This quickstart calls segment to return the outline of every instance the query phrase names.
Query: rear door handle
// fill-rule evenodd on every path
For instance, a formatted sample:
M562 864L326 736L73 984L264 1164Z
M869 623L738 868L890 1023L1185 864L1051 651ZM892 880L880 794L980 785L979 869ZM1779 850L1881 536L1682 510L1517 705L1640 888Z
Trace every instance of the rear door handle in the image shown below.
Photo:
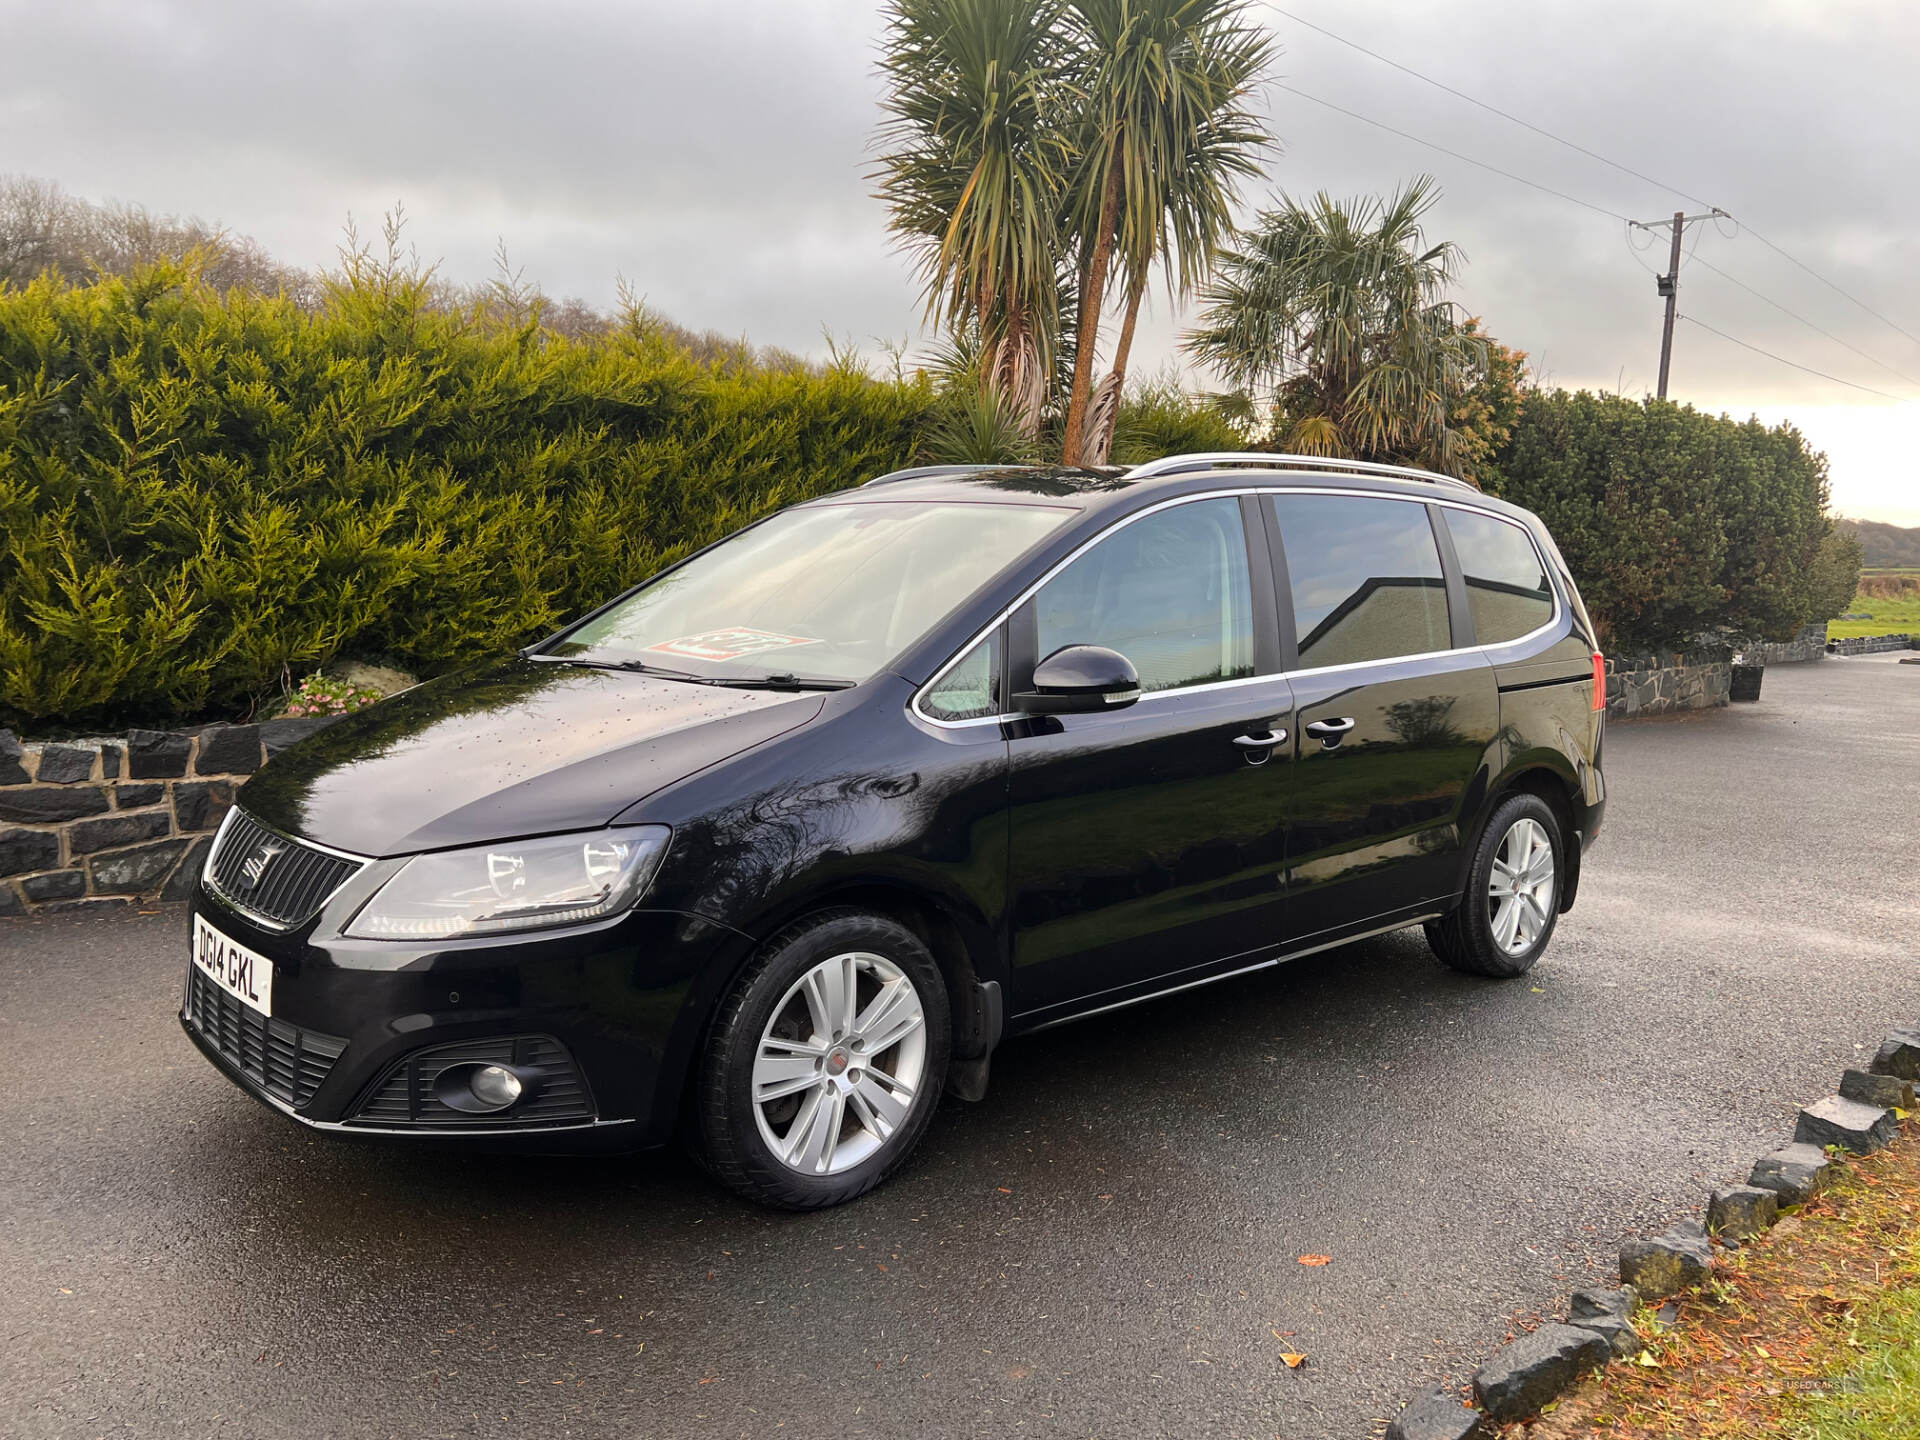
M1250 733L1234 737L1233 744L1248 750L1270 749L1285 743L1289 733L1284 729L1276 729L1263 733Z
M1338 745L1343 737L1354 728L1356 721L1349 716L1335 719L1310 722L1305 728L1307 734L1322 741L1327 748L1332 748Z

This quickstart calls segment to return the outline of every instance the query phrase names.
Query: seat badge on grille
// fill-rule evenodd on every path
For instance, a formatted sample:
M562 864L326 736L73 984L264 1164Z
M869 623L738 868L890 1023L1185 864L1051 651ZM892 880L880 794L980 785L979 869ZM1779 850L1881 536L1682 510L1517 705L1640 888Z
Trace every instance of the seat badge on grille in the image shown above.
M255 852L241 865L242 883L250 891L258 886L272 862L284 852L286 847L272 841L267 841L258 846Z

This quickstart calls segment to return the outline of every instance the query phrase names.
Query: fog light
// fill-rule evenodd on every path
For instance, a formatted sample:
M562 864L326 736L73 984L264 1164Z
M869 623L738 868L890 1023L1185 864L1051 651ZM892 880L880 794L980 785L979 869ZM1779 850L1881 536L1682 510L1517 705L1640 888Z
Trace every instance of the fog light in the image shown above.
M450 1066L440 1071L431 1084L433 1096L441 1104L452 1110L473 1115L490 1114L508 1109L538 1086L538 1069L520 1070L497 1064L466 1063Z
M503 1109L515 1103L521 1096L524 1088L521 1079L511 1070L498 1065L486 1065L472 1072L468 1080L468 1087L475 1100L487 1109Z

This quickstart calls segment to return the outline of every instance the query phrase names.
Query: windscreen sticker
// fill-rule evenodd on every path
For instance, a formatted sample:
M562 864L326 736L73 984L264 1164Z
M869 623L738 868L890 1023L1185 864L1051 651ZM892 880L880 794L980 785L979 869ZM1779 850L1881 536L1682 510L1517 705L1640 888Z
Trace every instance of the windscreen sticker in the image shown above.
M651 651L705 660L724 661L764 652L818 643L817 638L783 635L750 628L730 628L681 637L645 647Z

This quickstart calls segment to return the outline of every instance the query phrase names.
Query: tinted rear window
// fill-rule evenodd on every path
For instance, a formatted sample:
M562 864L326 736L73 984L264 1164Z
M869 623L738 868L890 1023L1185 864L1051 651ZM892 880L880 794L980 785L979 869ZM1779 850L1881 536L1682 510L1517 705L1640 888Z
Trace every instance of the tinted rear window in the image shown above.
M1548 623L1554 610L1553 594L1538 549L1522 527L1486 514L1447 508L1444 513L1467 588L1469 608L1479 644L1495 644L1516 639Z
M1314 668L1441 651L1451 648L1449 617L1442 566L1426 507L1418 502L1367 496L1283 495L1274 497L1290 584L1301 668Z

